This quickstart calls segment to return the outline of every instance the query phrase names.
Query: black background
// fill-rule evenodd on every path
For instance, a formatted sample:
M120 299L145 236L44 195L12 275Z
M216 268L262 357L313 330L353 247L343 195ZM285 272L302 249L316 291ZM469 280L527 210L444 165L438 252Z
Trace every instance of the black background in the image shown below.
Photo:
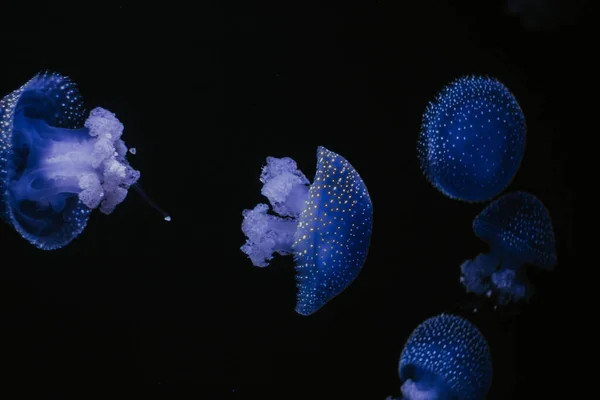
M4 95L19 87L40 70L50 69L69 76L77 83L89 110L98 105L115 112L125 126L124 141L138 151L129 161L143 174L140 182L152 198L174 217L166 223L134 193L108 217L95 212L84 233L67 247L53 252L37 251L5 224L0 227L2 259L0 273L0 367L2 380L165 384L181 383L216 384L224 395L237 396L274 391L288 398L303 392L316 397L328 390L377 398L399 393L397 363L405 339L422 320L441 312L456 312L474 322L488 339L494 360L494 381L488 399L532 398L561 389L558 346L561 340L563 283L572 253L572 194L566 174L581 82L586 26L585 14L545 30L526 29L501 1L408 2L364 0L341 6L210 2L184 7L172 2L139 6L107 2L84 5L26 4L2 6L0 92ZM508 191L527 190L542 199L553 217L559 262L554 272L529 274L538 291L528 304L496 310L466 295L458 280L460 262L487 248L471 233L471 220L486 204L470 205L447 199L430 186L419 171L415 147L423 109L436 92L452 79L470 73L495 75L513 91L526 115L528 128L527 147L522 166ZM266 156L292 156L309 179L314 175L318 144L347 157L367 183L374 206L374 230L368 259L359 278L342 294L310 318L294 313L295 287L291 257L278 257L267 269L254 268L242 252L241 211L263 201L258 177Z

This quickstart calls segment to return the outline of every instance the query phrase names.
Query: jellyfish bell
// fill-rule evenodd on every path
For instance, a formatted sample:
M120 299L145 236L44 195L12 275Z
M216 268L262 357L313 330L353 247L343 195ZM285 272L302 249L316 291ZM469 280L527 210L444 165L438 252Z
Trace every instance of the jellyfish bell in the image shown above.
M412 332L403 349L399 362L398 371L401 382L402 400L483 400L491 386L493 371L491 356L487 342L479 330L467 320L456 315L441 314L424 321Z
M552 270L556 264L555 241L552 222L549 212L542 202L535 196L526 192L513 192L505 195L488 206L474 219L473 230L477 237L486 242L493 248L503 253L509 262L532 264L546 270Z
M372 228L372 204L366 186L352 165L343 157L323 147L317 149L317 170L312 184L297 167L296 162L290 158L280 158L268 157L260 178L263 184L262 193L268 199L276 215L269 214L269 205L259 203L253 210L243 210L242 230L248 239L241 249L257 267L266 267L275 253L282 255L293 255L298 291L295 311L302 315L311 315L348 287L360 272L367 256Z
M473 260L466 260L461 266L461 281L468 292L493 297L499 304L528 299L534 293L526 278L525 265L531 265L550 272L556 264L555 240L552 222L548 210L538 198L526 192L515 192L504 195L486 207L473 221L473 230L478 237L489 245L489 252L480 254Z
M48 72L38 74L0 101L0 216L25 239L41 250L52 250L64 247L84 231L92 209L98 209L105 214L109 214L126 198L129 188L135 185L141 174L131 167L126 158L128 149L122 139L123 125L112 112L99 107L92 110L84 122L84 108L82 99L74 83L68 78L56 73Z
M432 185L445 195L451 198L467 202L481 202L486 201L500 194L511 182L519 168L525 149L526 128L524 115L515 97L504 85L494 78L475 76L466 76L452 82L444 88L428 106L424 114L417 146L417 152L423 174Z

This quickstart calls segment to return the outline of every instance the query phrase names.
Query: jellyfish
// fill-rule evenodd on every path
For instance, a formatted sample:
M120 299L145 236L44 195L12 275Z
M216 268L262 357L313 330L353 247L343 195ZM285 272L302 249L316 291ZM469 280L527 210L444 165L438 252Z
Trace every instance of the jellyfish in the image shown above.
M474 76L468 76L457 79L444 88L428 106L423 116L422 127L418 141L417 150L422 172L435 188L450 198L467 202L481 202L486 201L500 194L511 182L519 168L525 149L526 128L524 115L514 96L504 85L494 78Z
M489 245L489 252L480 254L473 260L466 260L461 266L461 282L468 292L495 298L498 304L505 304L511 301L529 300L533 292L526 278L524 265L532 265L547 271L552 270L556 264L555 241L551 218L547 210L540 200L531 194L524 192L515 192L504 195L487 206L473 221L473 230L478 237Z
M493 370L491 356L488 345L484 337L476 327L464 318L449 314L441 314L424 321L413 331L405 345L399 361L399 376L402 383L401 390L402 396L397 399L416 400L483 400L491 386Z
M124 127L112 112L99 107L91 110L87 119L83 121L84 111L82 99L75 85L69 78L53 72L44 72L36 75L22 86L0 100L0 216L31 244L40 250L54 250L64 247L84 231L93 208L105 214L111 214L117 205L124 201L131 187L147 198L144 192L136 183L141 173L131 167L126 158L128 149L121 138Z
M298 290L295 311L304 316L313 314L348 287L359 274L367 256L372 228L372 203L364 182L351 164L341 156L323 147L317 147L317 170L312 184L298 168L296 162L288 157L280 158L268 157L260 178L263 185L261 193L268 199L276 216L270 213L268 204L258 204L252 210L243 210L242 230L247 238L241 249L257 267L266 267L276 253L282 255L293 255Z

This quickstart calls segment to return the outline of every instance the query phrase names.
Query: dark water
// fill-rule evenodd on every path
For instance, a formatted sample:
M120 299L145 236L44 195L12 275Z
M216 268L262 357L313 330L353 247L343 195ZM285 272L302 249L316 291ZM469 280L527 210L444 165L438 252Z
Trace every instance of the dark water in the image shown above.
M577 106L585 80L586 15L548 31L525 30L517 18L506 13L502 2L397 2L372 0L337 6L256 2L202 2L192 8L167 4L135 6L113 2L91 5L8 5L3 11L0 93L13 91L40 70L50 69L68 75L78 84L88 108L100 106L115 112L125 125L124 140L138 151L129 160L142 173L141 184L149 195L174 218L168 225L134 193L108 217L95 212L84 234L66 248L46 254L33 248L4 223L1 228L0 325L1 380L148 384L212 384L213 399L275 393L283 397L350 395L381 399L400 392L396 366L404 341L421 320L442 312L457 312L476 324L490 343L494 364L494 380L488 399L540 398L559 389L566 326L565 285L574 251L572 219L574 196L567 166L575 159L570 150L582 121ZM558 264L554 273L531 273L537 292L529 304L496 311L467 296L458 281L459 264L486 248L472 233L471 221L484 205L469 205L446 199L428 184L419 170L415 146L424 107L442 86L465 73L494 75L514 92L526 116L528 132L524 161L508 191L523 190L536 194L550 210L556 232ZM291 258L278 258L266 269L254 269L242 252L241 211L262 201L258 177L266 156L292 157L312 180L319 144L341 154L353 164L367 184L374 206L374 228L369 256L360 277L345 292L313 316L304 317L294 313L295 285Z

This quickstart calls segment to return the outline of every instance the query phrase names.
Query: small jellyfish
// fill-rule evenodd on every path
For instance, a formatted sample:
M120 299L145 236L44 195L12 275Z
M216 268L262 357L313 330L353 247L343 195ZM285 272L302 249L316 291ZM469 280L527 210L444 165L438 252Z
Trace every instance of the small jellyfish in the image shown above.
M487 77L470 76L460 78L446 86L428 106L424 114L417 149L422 171L431 184L448 197L467 202L481 202L486 201L498 195L510 184L520 165L525 149L526 128L524 115L517 101L511 92L498 80Z
M493 370L491 356L487 342L479 330L467 320L456 315L442 314L425 320L413 331L405 345L400 358L399 367L399 375L402 383L401 390L402 396L398 399L415 400L483 400L491 386Z
M136 184L141 174L131 167L126 158L127 148L121 137L124 125L109 111L99 107L92 110L83 122L84 108L81 97L74 83L68 78L52 72L39 73L18 89L4 97L0 102L0 216L24 238L37 248L44 250L54 250L66 246L84 230L92 210L98 208L103 214L110 214L126 197L130 186L144 194Z
M291 158L280 158L268 157L260 178L263 185L261 193L268 199L276 215L268 214L269 205L259 203L253 210L244 210L242 229L248 240L241 248L256 267L266 267L274 254L287 255L293 254L298 291L295 311L302 315L311 315L348 287L360 272L367 256L372 228L372 203L364 182L351 164L341 156L321 146L317 152L317 169L312 185Z
M473 229L477 237L489 244L490 252L480 254L473 260L467 260L461 266L461 281L467 291L479 295L495 296L498 305L530 298L533 290L527 281L523 265L533 265L545 270L552 270L556 262L555 241L551 218L547 210L540 200L527 192L515 192L504 195L486 207L473 221Z

